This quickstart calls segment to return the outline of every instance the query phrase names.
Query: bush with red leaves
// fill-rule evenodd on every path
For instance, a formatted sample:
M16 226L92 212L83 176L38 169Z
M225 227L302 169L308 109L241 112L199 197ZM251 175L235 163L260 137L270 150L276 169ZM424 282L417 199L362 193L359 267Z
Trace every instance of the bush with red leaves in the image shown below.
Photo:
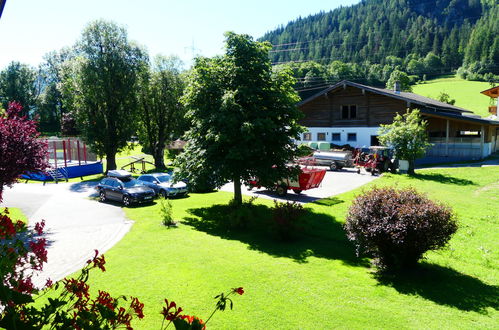
M0 202L2 199L2 192L5 185L10 185L16 182L21 174L30 171L34 171L45 170L48 165L46 157L47 151L47 147L46 143L38 139L39 134L37 130L36 122L21 116L22 106L16 102L10 102L6 113L2 116L0 113Z
M356 198L350 208L348 214L345 228L349 240L353 241L357 247L357 253L366 252L376 258L376 262L381 269L391 270L411 267L416 265L426 251L438 249L444 247L458 228L457 222L451 209L447 206L434 202L424 195L411 188L398 189L394 188L379 188L375 187Z

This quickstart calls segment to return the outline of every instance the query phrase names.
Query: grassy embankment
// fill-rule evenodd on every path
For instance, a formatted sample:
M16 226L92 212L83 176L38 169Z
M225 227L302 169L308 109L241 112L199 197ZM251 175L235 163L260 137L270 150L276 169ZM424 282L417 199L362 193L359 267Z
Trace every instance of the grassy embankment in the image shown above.
M442 78L431 80L421 84L413 85L413 92L420 95L436 99L438 98L439 94L443 92L448 94L451 98L456 100L455 106L457 106L472 111L476 114L485 117L489 116L488 109L490 98L480 93L482 91L491 87L488 82L468 81L452 76L450 77Z
M367 259L356 257L354 247L346 239L342 228L347 210L355 195L361 193L361 189L306 205L308 211L303 237L295 243L283 243L275 240L267 229L272 201L259 199L253 222L243 231L227 229L228 213L226 205L232 196L228 193L193 194L187 198L172 200L175 218L181 221L178 229L167 229L161 225L158 205L125 209L126 213L136 223L123 240L106 253L108 271L104 273L94 272L90 281L92 288L109 290L116 295L122 294L138 296L145 304L146 319L134 323L137 329L157 329L161 322L160 312L164 298L173 299L189 313L206 319L214 306L213 296L231 287L244 286L246 294L236 298L234 310L219 314L210 322L211 328L242 329L270 329L367 328L496 328L499 323L499 241L496 236L499 220L499 167L419 170L416 177L387 174L373 184L380 185L412 186L453 207L459 219L460 228L446 250L428 253L421 267L413 272L395 277L377 278Z

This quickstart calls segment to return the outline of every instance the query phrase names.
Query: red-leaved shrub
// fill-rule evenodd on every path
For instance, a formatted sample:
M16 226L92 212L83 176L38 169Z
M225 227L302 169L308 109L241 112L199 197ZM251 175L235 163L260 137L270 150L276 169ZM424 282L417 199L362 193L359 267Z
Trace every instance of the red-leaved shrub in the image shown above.
M414 266L426 251L438 249L444 247L456 231L458 227L455 217L449 207L432 201L412 188L397 189L393 188L379 188L375 187L356 198L350 208L348 214L345 228L349 240L353 241L357 247L357 253L366 252L376 258L378 265L383 269L398 269Z

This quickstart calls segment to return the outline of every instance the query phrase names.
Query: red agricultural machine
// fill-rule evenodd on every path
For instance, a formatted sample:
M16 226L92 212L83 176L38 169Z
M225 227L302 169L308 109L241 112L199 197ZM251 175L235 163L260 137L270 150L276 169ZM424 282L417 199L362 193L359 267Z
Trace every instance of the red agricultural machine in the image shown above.
M357 169L357 173L360 173L362 167L373 175L388 171L395 172L397 168L397 162L393 160L392 149L385 147L377 146L373 146L369 148L356 149L353 154L353 164Z
M326 170L324 169L313 168L305 166L300 166L300 172L298 176L293 178L286 178L278 181L274 186L268 188L274 189L278 196L282 197L286 195L288 190L293 190L296 194L300 194L303 191L319 187L323 180L326 172ZM258 179L254 179L249 181L249 189L257 188L261 188L262 186Z

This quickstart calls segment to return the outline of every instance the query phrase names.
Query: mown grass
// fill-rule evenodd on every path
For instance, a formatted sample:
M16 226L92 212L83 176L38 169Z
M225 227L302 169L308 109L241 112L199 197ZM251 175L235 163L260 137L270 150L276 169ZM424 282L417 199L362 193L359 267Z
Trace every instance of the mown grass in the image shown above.
M489 116L488 109L490 98L480 93L482 91L491 87L488 82L469 81L453 76L449 77L431 80L412 86L414 93L435 99L437 99L440 93L447 93L451 98L456 100L455 106L457 106L472 111L476 114L485 117Z
M350 202L364 188L306 205L305 229L298 241L290 243L277 241L268 228L272 201L260 199L255 202L253 221L244 230L235 230L228 226L230 211L226 205L232 196L228 193L193 194L187 198L172 200L175 219L180 220L179 228L165 228L160 224L159 205L125 208L126 214L136 222L124 239L106 253L108 272L93 272L90 282L92 288L108 290L114 294L134 295L144 302L146 319L134 322L137 329L157 329L161 322L160 312L164 298L173 299L189 313L206 319L214 307L213 296L227 289L244 286L246 294L235 297L235 310L217 314L208 326L217 329L280 329L377 328L496 328L499 320L499 241L496 236L499 220L499 167L419 170L415 177L388 174L372 184L380 185L413 186L437 200L452 205L459 219L460 228L445 250L428 253L420 268L410 273L379 278L370 266L369 259L357 257L353 246L346 238L342 228Z
M18 208L16 208L8 207L8 211L11 219L14 221L20 220L26 223L28 222L27 218L23 212ZM0 213L2 213L4 212L6 208L4 207L0 207Z

